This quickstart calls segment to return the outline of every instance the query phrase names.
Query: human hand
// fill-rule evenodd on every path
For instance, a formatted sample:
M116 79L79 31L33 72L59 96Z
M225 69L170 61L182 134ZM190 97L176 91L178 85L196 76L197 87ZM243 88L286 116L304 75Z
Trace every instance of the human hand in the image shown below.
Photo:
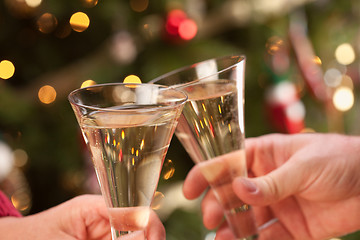
M360 179L359 175L360 169L360 138L333 134L308 134L286 135L275 134L246 140L246 150L248 170L250 178L238 177L233 182L234 191L242 201L253 206L257 222L259 226L274 219L273 224L260 228L260 240L275 239L324 239L345 234L360 229ZM209 190L202 202L203 221L205 226L210 229L217 227L222 221L222 210L211 190ZM198 197L207 187L207 183L196 166L189 173L184 184L184 195L190 199ZM233 239L231 232L226 223L222 223L217 232L216 239Z
M0 218L0 229L6 231L7 234L1 239L36 239L40 240L44 239L79 240L110 240L111 236L108 212L108 210L101 195L83 195L70 200L64 203L43 212L25 217L21 218L10 217ZM152 210L149 219L149 223L145 233L148 240L154 240L165 239L165 230L161 222L155 213ZM145 239L144 234L138 231L133 234L128 235L128 239L137 240Z

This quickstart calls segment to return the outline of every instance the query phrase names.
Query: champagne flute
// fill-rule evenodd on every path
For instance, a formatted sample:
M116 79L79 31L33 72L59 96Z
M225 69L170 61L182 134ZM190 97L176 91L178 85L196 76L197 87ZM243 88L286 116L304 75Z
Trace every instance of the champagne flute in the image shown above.
M149 82L169 86L183 91L189 96L179 119L179 123L175 131L177 137L194 162L199 165L201 172L210 185L223 208L226 221L237 239L249 240L257 238L257 228L251 207L239 200L232 190L232 180L237 176L247 176L247 170L244 141L245 137L244 118L244 84L245 56L229 56L221 58L208 60L170 72Z
M149 220L151 202L157 186L163 162L165 156L187 96L181 91L153 84L132 84L116 83L114 84L102 84L76 90L70 93L69 99L81 129L85 141L91 153L94 167L102 193L109 211L112 239L121 239L130 232L139 231L144 232Z

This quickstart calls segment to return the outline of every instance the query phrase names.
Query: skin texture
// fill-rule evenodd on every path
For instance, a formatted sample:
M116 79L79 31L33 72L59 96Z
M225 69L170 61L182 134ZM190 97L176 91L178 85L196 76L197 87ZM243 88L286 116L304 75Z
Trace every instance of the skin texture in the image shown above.
M5 240L10 239L15 240L20 239L25 240L29 239L46 240L50 239L61 240L111 240L110 226L109 222L108 211L103 200L102 196L96 195L82 195L50 209L37 214L32 215L21 218L9 217L0 218L0 232L5 234L1 234L1 239ZM165 239L165 230L160 220L155 213L151 210L148 227L144 232L136 232L127 239L139 240L145 239L146 235L148 240L160 240Z
M246 203L252 205L258 226L260 226L273 219L279 219L266 226L261 227L259 240L278 239L276 240L289 239L310 240L325 239L346 234L360 229L360 138L335 134L313 134L282 135L276 134L263 136L246 140L246 155L249 178L238 177L233 180L233 188L237 196ZM222 220L222 210L210 189L206 194L202 202L203 221L205 226L210 229L218 227L216 240L234 239L230 230ZM199 169L195 166L189 173L185 181L183 188L184 195L189 199L197 198L208 188L208 184L201 174Z

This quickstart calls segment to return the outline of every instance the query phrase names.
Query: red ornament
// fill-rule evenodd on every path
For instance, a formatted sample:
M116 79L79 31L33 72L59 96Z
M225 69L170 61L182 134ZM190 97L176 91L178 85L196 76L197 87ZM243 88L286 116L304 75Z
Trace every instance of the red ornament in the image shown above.
M192 39L196 36L198 29L197 25L195 21L187 17L187 15L184 11L179 9L175 9L170 11L167 16L165 25L166 37L171 40L176 41L183 40L187 41Z
M272 124L278 131L286 133L298 133L302 131L305 127L304 121L305 113L305 108L303 104L299 98L295 87L293 83L289 82L281 82L269 90L267 97L267 110L270 120Z

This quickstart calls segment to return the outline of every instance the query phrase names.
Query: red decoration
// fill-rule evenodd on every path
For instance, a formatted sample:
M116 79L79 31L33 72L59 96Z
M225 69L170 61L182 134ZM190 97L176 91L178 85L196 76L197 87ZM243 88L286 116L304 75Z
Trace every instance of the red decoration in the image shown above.
M166 35L167 38L174 41L184 40L187 41L192 39L196 36L198 29L196 22L188 17L186 13L183 10L177 9L170 11L167 16L165 25Z
M286 133L298 133L302 131L305 127L304 121L305 113L305 108L303 104L299 98L295 86L290 82L286 81L278 84L269 90L267 98L267 105L268 115L270 120L272 124L278 131Z

